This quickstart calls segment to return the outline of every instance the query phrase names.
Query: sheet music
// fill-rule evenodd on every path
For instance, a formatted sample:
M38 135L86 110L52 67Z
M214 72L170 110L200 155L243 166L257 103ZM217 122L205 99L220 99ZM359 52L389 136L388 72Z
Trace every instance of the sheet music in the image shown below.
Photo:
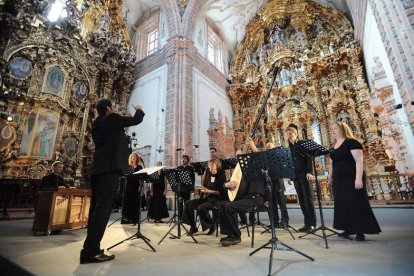
M164 166L154 166L156 167L151 167L145 168L133 173L134 174L145 174L150 175L154 174L154 173L159 171L164 168L166 167Z

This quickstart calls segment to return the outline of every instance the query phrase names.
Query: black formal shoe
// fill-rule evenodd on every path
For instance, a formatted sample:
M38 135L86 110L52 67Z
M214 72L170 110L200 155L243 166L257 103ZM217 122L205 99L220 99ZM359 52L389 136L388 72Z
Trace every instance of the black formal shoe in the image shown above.
M347 232L345 231L341 233L336 234L339 236L340 237L348 238L350 234Z
M121 224L130 224L131 222L130 221L125 219L121 219Z
M358 241L365 241L365 235L363 234L357 234L355 240Z
M115 257L115 255L108 255L101 253L99 253L99 254L93 257L81 257L80 260L80 264L95 263L97 263L109 261L113 260Z
M303 226L303 227L298 229L299 232L307 232L308 230L308 226Z
M198 232L198 228L196 227L191 227L189 231L189 234L192 235Z
M306 232L309 233L315 230L315 226L308 226Z
M213 235L215 232L215 228L213 225L211 228L210 226L208 233L207 231L207 235Z
M239 237L230 237L230 238L222 240L221 243L223 247L227 247L231 245L235 245L241 242L241 238Z

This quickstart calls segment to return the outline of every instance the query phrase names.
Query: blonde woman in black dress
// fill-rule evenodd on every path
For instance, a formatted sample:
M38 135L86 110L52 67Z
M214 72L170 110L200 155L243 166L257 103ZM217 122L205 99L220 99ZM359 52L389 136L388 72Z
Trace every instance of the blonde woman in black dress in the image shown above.
M347 124L342 122L337 122L331 126L332 132L334 139L334 145L330 155L332 162L332 168L329 174L328 183L332 186L334 198L334 223L333 228L345 231L339 235L345 237L356 234L356 241L365 241L365 234L379 234L381 230L369 203L365 182L365 174L363 171L363 156L362 145L355 139L351 130Z

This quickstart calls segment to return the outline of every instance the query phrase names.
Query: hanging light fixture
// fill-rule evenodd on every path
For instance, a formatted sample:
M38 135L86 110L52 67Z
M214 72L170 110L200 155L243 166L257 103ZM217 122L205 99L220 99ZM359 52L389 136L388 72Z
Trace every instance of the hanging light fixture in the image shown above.
M180 16L181 18L181 22L183 17L183 16L188 3L188 0L176 0L177 2L178 7Z

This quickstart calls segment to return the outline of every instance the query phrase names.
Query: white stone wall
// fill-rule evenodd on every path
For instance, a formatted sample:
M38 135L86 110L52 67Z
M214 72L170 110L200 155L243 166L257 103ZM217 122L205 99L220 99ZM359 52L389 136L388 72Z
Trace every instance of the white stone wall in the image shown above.
M219 109L221 112L223 120L226 116L229 118L230 126L233 127L233 112L230 99L224 89L216 85L212 80L208 78L201 72L195 68L193 70L193 105L194 109L193 120L193 144L199 145L199 148L193 150L193 159L199 159L196 161L205 161L209 159L209 140L207 132L209 128L209 113L211 108L214 108L214 115L217 120Z
M365 26L363 47L365 66L367 71L368 83L372 86L373 76L373 69L376 65L374 61L374 57L379 57L380 60L386 73L387 79L392 86L395 103L402 103L402 101L389 59L382 40L379 29L375 20L370 4L368 3ZM408 160L403 164L397 162L400 172L406 171L410 172L414 171L414 166L413 162L414 158L414 137L409 125L407 116L404 109L397 109L397 118L402 122L403 136L405 140L405 144L407 148L408 156L404 159ZM373 103L373 105L377 105L379 103Z
M161 147L161 151L165 148L164 144L165 122L165 97L167 88L166 84L167 74L167 65L163 65L155 70L137 79L128 103L128 111L133 115L133 109L131 104L139 104L142 106L145 113L144 121L139 126L130 127L127 132L130 136L133 131L137 133L138 144L140 148L150 145L151 148L148 166L154 166L157 161L163 161L164 157L163 152L156 151Z

